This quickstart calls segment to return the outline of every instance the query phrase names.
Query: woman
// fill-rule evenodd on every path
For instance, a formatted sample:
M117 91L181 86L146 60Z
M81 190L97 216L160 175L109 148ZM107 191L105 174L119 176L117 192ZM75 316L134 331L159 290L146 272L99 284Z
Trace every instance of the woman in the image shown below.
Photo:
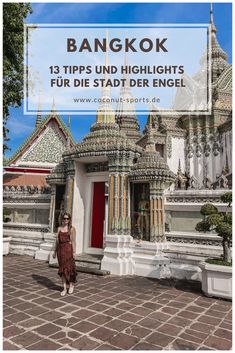
M53 256L55 258L57 253L57 256L59 265L59 269L58 273L62 280L63 286L63 290L60 295L64 297L67 291L67 287L69 288L68 293L72 294L74 290L74 285L76 281L76 269L75 260L76 238L76 233L75 229L71 224L71 217L69 213L65 212L62 219L62 225L58 229L56 244L55 250Z

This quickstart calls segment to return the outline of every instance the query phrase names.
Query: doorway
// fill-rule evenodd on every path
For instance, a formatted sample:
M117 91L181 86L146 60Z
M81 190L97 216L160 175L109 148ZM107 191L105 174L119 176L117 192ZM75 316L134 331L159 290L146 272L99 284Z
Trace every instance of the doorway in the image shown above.
M95 248L102 249L103 247L104 223L105 225L105 182L94 182L93 185L93 192L92 213L92 217L91 238L91 242L90 247Z

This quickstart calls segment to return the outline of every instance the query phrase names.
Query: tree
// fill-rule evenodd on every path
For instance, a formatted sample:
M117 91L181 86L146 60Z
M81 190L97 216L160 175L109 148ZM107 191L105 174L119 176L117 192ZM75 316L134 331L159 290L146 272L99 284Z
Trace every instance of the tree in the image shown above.
M18 107L21 105L23 95L23 61L24 39L23 32L24 34L24 21L28 14L33 12L30 3L9 3L3 3L3 142L4 140L3 149L4 153L9 148L7 145L7 141L9 141L8 135L9 131L6 126L9 115L9 106Z
M228 212L228 208L231 208L232 198L232 192L227 192L221 196L221 201L228 204L226 212L218 212L218 209L212 204L208 203L203 205L200 212L204 216L204 220L196 224L196 230L201 232L214 231L216 232L218 236L222 237L223 253L223 260L226 262L231 263L231 251L230 251L232 235L232 214Z

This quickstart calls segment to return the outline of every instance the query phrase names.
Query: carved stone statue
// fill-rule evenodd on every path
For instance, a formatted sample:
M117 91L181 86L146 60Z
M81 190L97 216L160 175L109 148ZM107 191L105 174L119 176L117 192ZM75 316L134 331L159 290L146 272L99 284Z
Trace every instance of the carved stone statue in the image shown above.
M206 176L203 181L203 184L206 189L212 189L212 183L211 179L207 176Z
M141 199L138 204L138 211L137 226L140 239L144 239L149 233L149 202L146 198L146 194L144 193L141 194Z
M64 213L65 209L64 208L65 204L64 199L64 194L61 200L59 213L58 220L58 224L61 225L62 223L62 217Z
M199 184L197 179L193 176L192 175L189 181L189 189L197 189L199 188Z
M222 189L228 189L228 180L227 178L223 173L219 179L219 188Z
M179 164L177 173L176 182L176 189L185 190L186 188L187 178L183 173L181 169L181 164L179 159Z

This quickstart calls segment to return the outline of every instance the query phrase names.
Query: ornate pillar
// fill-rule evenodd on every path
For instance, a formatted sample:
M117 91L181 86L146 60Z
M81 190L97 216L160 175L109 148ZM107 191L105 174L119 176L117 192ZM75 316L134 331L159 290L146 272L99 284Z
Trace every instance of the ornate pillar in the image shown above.
M72 218L73 205L74 187L75 171L74 167L74 163L71 159L67 162L66 169L67 174L66 179L65 204L65 208L66 212L70 213Z
M124 179L124 210L125 228L125 234L131 235L131 223L130 206L130 183L128 179L128 174L125 174Z
M190 178L193 174L194 176L194 152L192 136L193 131L192 128L192 124L190 116L188 119L188 136L187 159L188 169L187 171Z
M49 218L49 228L51 233L53 233L54 229L54 218L55 206L56 190L56 184L52 184L51 187L51 199L50 203Z
M109 190L108 207L108 234L112 234L112 229L114 214L114 175L112 174L110 174L109 179Z
M204 141L203 158L203 169L204 173L203 178L203 188L207 188L209 185L209 181L211 181L213 172L212 163L211 143L210 138L210 118L209 118L206 116L204 117L205 121L204 132L203 136L204 138L203 143Z
M150 241L155 241L159 242L161 241L165 241L165 224L164 203L164 189L163 189L160 181L150 181Z
M123 229L124 231L125 226L124 221L124 175L123 173L119 175L119 230L121 233Z
M66 211L72 215L73 205L73 201L74 183L74 176L69 175L66 179Z
M111 233L113 234L117 234L118 232L118 202L119 204L118 188L119 176L116 172L113 177L114 177L113 194L113 216L112 225L112 229Z
M128 171L130 167L130 159L123 156L116 158L110 158L109 165L110 172L109 183L109 234L129 235L131 228L130 216L129 199L129 188Z

